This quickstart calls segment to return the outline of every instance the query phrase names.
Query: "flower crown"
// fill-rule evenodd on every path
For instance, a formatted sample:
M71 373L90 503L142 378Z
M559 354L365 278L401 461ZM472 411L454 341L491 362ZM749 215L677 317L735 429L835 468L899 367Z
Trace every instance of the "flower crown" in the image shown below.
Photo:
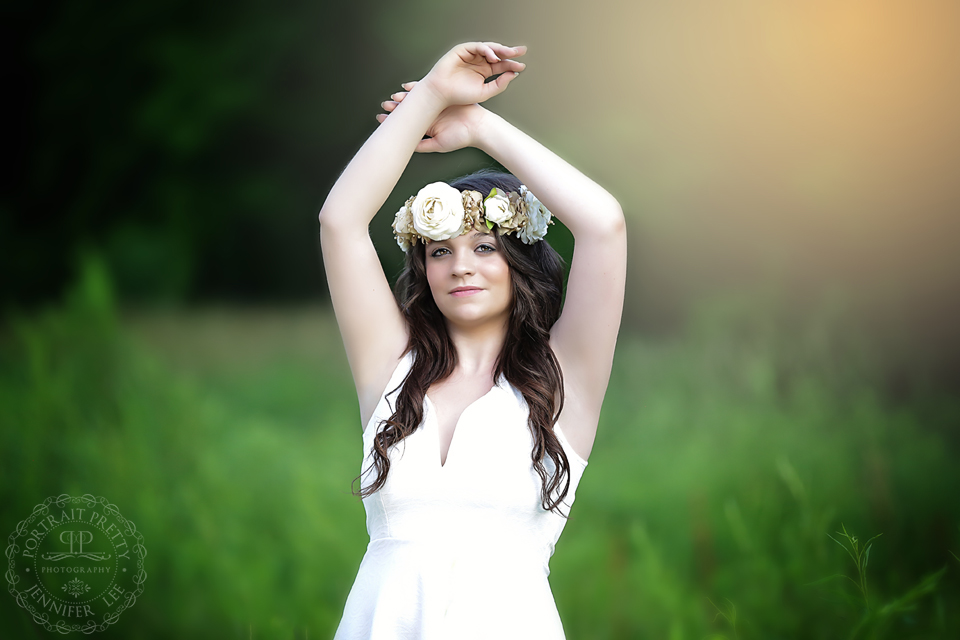
M518 191L506 193L494 187L485 198L480 192L472 190L461 191L441 181L425 185L416 195L409 198L397 213L392 226L399 246L405 253L420 240L440 241L464 234L473 229L486 232L496 225L500 236L514 232L525 244L533 244L546 236L548 224L553 224L552 215L523 184Z

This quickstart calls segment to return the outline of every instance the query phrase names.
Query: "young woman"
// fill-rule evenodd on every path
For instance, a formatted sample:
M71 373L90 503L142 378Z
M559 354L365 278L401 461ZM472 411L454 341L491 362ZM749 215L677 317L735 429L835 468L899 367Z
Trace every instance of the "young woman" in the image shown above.
M564 638L564 633L547 578L549 562L592 448L620 325L626 265L626 235L622 210L613 196L547 149L479 104L503 91L524 67L517 59L527 48L475 42L458 45L444 55L421 81L408 83L383 106L380 124L339 177L320 212L322 250L332 300L358 394L363 429L364 459L360 481L370 540L337 632L337 639L381 638ZM368 233L368 225L388 197L414 152L447 152L470 146L483 150L513 174L481 172L448 184L432 183L410 198L394 218L394 233L407 259L393 295ZM564 302L561 260L545 239L553 215L563 221L576 240Z

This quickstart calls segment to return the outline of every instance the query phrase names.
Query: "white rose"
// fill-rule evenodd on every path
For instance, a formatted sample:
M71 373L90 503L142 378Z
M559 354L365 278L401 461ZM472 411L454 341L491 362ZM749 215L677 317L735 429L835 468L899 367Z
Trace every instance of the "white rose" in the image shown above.
M435 241L445 240L461 234L464 221L464 209L461 193L456 189L443 182L437 182L426 185L419 191L412 204L414 229L422 236Z
M552 223L551 219L552 215L525 186L521 186L520 193L526 203L528 222L517 234L523 242L527 244L531 244L542 239L547 234L547 226Z
M501 193L495 188L493 188L490 195L484 199L484 216L487 221L497 224L503 223L511 218L513 214L510 210L510 202L507 196Z

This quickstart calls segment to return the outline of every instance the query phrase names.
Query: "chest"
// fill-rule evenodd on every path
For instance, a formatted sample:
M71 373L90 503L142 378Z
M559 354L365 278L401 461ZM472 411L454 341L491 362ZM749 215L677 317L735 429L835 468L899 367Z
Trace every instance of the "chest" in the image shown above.
M527 423L528 414L525 403L512 386L506 384L476 389L470 394L432 397L428 393L424 402L424 419L420 426L390 451L391 468L386 483L379 495L385 504L404 503L413 498L422 505L484 505L492 509L504 509L513 513L535 510L539 503L540 481L530 462L533 439Z
M472 405L492 392L494 385L494 380L488 378L461 379L454 382L446 381L432 384L427 392L427 396L435 412L437 434L441 464L445 464L448 453L462 415Z

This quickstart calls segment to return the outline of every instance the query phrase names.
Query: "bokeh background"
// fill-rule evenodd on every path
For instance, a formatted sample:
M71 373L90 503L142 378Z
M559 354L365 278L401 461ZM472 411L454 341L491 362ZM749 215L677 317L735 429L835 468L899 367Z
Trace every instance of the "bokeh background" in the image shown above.
M361 503L349 493L361 456L359 417L352 383L325 289L315 215L342 168L376 126L379 104L460 41L489 40L529 46L526 71L487 105L570 161L618 197L628 218L630 251L626 307L615 365L594 451L551 568L551 582L569 638L954 638L960 635L960 88L960 5L949 0L767 2L752 0L462 2L453 0L217 4L169 1L161 3L21 3L4 7L5 165L0 211L0 527L10 533L44 498L62 493L104 495L141 529L148 550L146 590L104 638L331 638L367 541ZM415 157L370 229L390 279L403 257L389 233L391 214L423 184L494 164L477 150ZM9 595L0 605L0 637L46 637ZM844 551L876 535L866 568ZM550 239L569 258L573 240L559 228Z

